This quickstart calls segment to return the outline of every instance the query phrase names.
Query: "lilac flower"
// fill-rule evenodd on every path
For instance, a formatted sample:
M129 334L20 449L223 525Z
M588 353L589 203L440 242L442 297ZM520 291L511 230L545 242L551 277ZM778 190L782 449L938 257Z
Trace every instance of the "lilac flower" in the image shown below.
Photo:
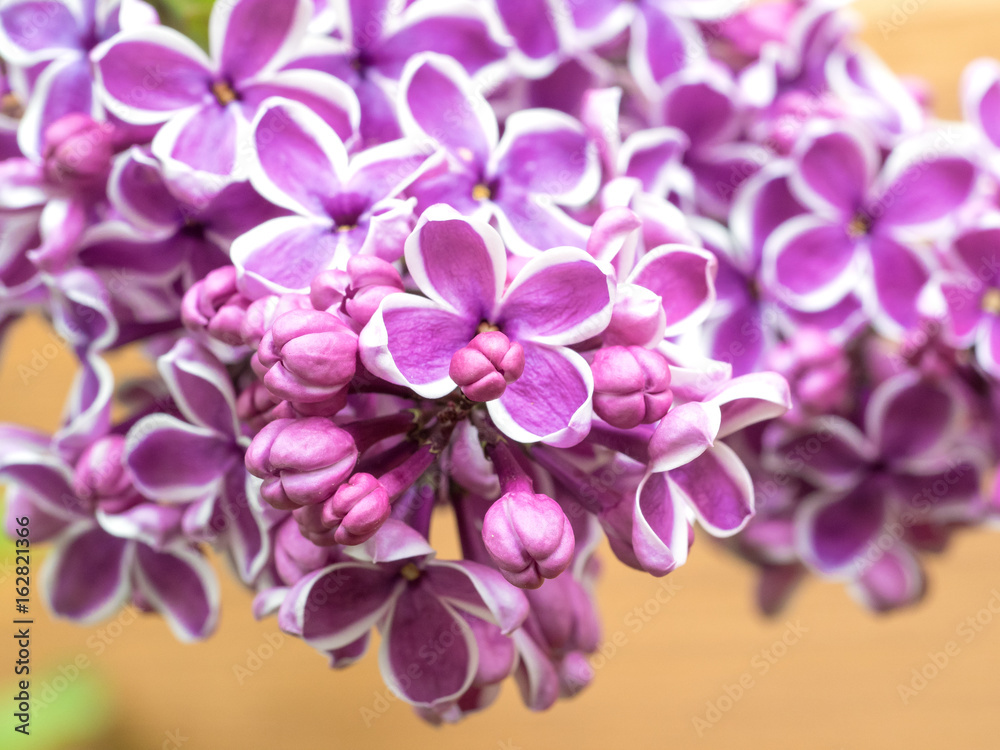
M508 385L500 398L486 403L491 418L504 433L517 441L532 442L539 440L555 445L572 445L584 437L589 427L593 381L587 362L567 345L582 342L602 332L610 319L615 287L606 269L584 252L569 248L551 250L529 262L505 289L507 259L501 239L493 229L478 220L462 218L454 209L441 204L425 211L403 250L408 269L425 298L406 293L387 296L360 336L361 360L369 370L390 382L408 386L425 398L438 398L457 388L448 371L454 355L483 331L496 329L523 347L525 364L522 376Z
M584 204L596 194L600 176L596 152L579 123L563 113L550 110L526 110L507 118L502 139L493 110L456 61L438 55L426 54L412 59L403 72L398 99L403 131L408 137L442 147L449 156L449 171L419 179L409 191L417 197L420 211L435 203L445 202L463 214L485 220L495 220L510 251L525 256L556 246L585 247L586 228L569 217L559 206Z
M353 561L332 564L304 577L288 592L278 617L283 630L300 636L315 648L326 652L367 641L370 629L376 625L383 636L379 660L384 678L394 693L417 706L436 707L453 702L473 685L480 672L494 655L483 641L494 627L506 636L521 624L529 609L523 594L503 580L495 570L471 561L436 561L434 551L416 531L401 522L391 521L365 546L352 548ZM421 668L427 648L437 656L433 669Z
M0 13L0 38L4 43L4 56L10 63L31 71L31 95L18 130L19 147L25 156L36 159L42 152L44 134L53 123L69 114L99 115L100 107L95 93L90 53L95 47L124 29L137 29L157 24L157 14L151 6L140 0L117 0L113 2L53 0L22 0L5 4Z
M125 122L143 125L163 124L152 141L152 153L165 164L171 180L184 185L193 202L211 199L236 176L246 172L239 156L246 143L248 126L264 100L277 96L305 102L345 140L349 139L357 128L358 102L348 87L337 79L315 71L276 71L304 37L312 9L308 0L276 4L261 0L241 0L214 5L210 24L211 59L181 33L159 26L121 32L93 52L103 104Z
M803 559L822 573L856 578L881 556L879 537L888 531L894 542L905 549L918 523L950 521L959 522L980 515L978 458L961 444L969 414L961 394L952 385L928 382L907 371L881 384L871 396L864 417L864 432L846 420L831 416L775 438L773 451L778 467L791 471L818 487L796 514L796 542Z
M306 40L305 47L286 67L291 68L309 68L324 71L349 84L354 90L361 105L360 135L365 146L398 139L402 134L394 101L394 88L407 61L428 50L454 58L469 74L484 77L494 76L506 59L506 43L490 3L471 3L458 0L423 0L400 7L385 0L351 0L340 5L335 13L333 34L329 38L315 37Z
M237 239L232 246L233 263L242 271L244 287L256 292L269 291L305 290L318 272L328 269L345 270L348 259L358 254L375 255L389 261L398 260L402 243L413 224L413 201L400 198L409 181L429 165L428 154L404 139L368 149L349 160L347 150L337 133L304 105L276 99L264 103L252 127L253 158L249 177L257 191L272 202L293 211L295 215L264 222ZM296 256L296 263L288 263L288 252Z
M179 511L134 498L124 505L104 501L93 507L92 494L99 484L117 483L120 495L135 494L121 460L121 450L110 449L101 460L91 451L81 456L72 443L82 440L108 441L100 435L107 430L111 391L110 368L94 358L87 365L79 382L82 410L70 415L70 421L56 440L29 431L5 428L0 437L4 450L0 465L0 476L9 483L5 521L5 532L16 537L15 518L27 515L32 519L32 541L52 540L54 546L42 569L42 593L53 613L86 625L109 617L128 602L161 612L177 639L189 641L204 638L213 632L218 615L219 593L216 577L201 552L182 535ZM82 478L87 486L85 497L76 490Z
M913 238L948 223L952 212L970 196L977 172L974 164L950 147L927 150L932 139L915 140L897 149L879 172L878 154L869 137L855 127L818 123L800 143L794 156L796 167L788 180L794 196L812 212L790 219L771 235L764 250L763 278L780 298L799 310L814 312L825 311L837 306L858 283L859 273L868 281L860 292L874 322L883 330L894 332L912 326L917 320L916 299L929 276L928 263L914 248Z
M257 492L249 480L243 459L248 441L235 415L235 396L230 379L222 365L206 350L190 341L181 339L157 364L177 408L186 421L164 413L152 414L137 422L128 433L125 461L132 473L135 485L144 496L162 503L185 504L185 532L195 537L217 541L231 554L241 578L251 582L265 563L269 554L268 519L253 499Z

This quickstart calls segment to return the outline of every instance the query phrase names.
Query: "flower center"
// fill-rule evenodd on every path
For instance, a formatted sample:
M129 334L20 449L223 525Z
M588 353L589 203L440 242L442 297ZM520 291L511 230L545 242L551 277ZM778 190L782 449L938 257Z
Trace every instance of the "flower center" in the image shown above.
M406 563L399 572L407 581L414 581L421 576L421 572L417 566L413 563Z
M225 106L237 100L238 98L237 94L227 82L223 81L217 81L211 85L212 92L220 106Z
M335 231L338 233L346 233L351 231L357 228L357 224L342 224L337 226Z
M20 119L25 111L22 103L15 93L9 92L4 94L0 100L0 110L4 116L14 119Z
M983 296L981 302L981 309L985 312L992 315L1000 315L1000 289L994 287L987 290Z
M867 235L871 229L871 221L865 216L858 213L850 222L847 227L848 236L853 239L857 239Z
M477 201L481 201L490 199L492 194L490 189L486 184L479 183L474 186L472 190L472 198Z
M492 324L485 320L480 322L477 328L477 334L480 334L488 332L495 332L501 330L497 326Z

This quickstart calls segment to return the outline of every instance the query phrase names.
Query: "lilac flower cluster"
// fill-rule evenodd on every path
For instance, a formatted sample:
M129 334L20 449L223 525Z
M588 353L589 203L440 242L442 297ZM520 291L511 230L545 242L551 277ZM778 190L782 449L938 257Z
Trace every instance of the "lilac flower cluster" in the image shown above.
M953 530L992 518L997 503L984 481L997 458L1000 358L1000 65L977 63L966 79L967 126L933 123L913 92L855 43L840 0L574 2L570 0L219 0L212 11L207 54L139 0L0 0L3 114L0 120L0 327L29 310L43 310L81 362L63 426L53 437L10 426L0 431L0 473L8 483L6 523L30 515L34 539L52 539L44 589L53 612L87 624L127 604L162 614L179 639L208 637L218 617L218 584L204 552L210 545L256 595L253 611L320 650L338 669L360 659L377 628L382 672L390 688L429 721L451 721L490 704L512 674L528 707L541 710L587 686L600 634L592 592L602 536L622 563L660 577L686 562L695 523L761 568L760 605L773 612L806 570L844 581L874 610L915 601L924 590L919 555L941 549ZM156 361L158 377L116 384L105 355L137 341ZM429 541L455 528L463 559L439 560Z

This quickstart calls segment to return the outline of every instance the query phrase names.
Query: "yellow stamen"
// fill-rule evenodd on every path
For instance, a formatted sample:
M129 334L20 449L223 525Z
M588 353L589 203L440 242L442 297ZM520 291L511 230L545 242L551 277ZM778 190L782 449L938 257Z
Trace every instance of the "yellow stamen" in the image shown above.
M22 103L18 97L13 92L9 92L0 97L0 110L4 116L14 119L20 119L24 112L24 108Z
M345 233L353 230L357 228L357 224L347 224L343 225L338 225L335 231L339 233Z
M488 332L492 332L499 331L498 327L484 320L479 325L477 328L477 334Z
M981 302L981 307L984 312L994 315L1000 315L1000 289L996 288L990 288L984 295Z
M491 190L485 185L480 183L474 186L472 190L472 198L477 201L483 201L491 198Z
M865 216L857 215L852 219L847 228L848 235L853 239L857 239L868 234L871 228L870 222Z
M417 566L413 563L408 563L403 566L400 572L405 579L409 581L413 581L420 577L421 572Z
M223 81L219 81L212 84L211 90L220 105L225 106L237 100L238 97L229 84Z

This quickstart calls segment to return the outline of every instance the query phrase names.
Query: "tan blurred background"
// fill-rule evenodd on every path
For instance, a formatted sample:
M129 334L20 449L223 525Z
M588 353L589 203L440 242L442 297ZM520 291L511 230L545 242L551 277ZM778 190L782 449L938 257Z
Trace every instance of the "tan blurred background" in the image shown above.
M497 706L454 727L429 728L386 692L373 653L347 672L333 672L309 646L279 635L274 620L255 622L249 611L251 598L223 574L224 608L217 636L200 645L180 645L157 618L123 619L84 629L45 616L36 597L32 647L33 696L52 703L35 707L30 741L12 733L10 624L0 630L0 748L31 747L113 750L245 750L409 747L472 750L532 750L543 748L748 748L853 750L878 747L937 748L995 748L1000 746L1000 620L983 608L1000 603L1000 536L986 531L961 537L942 558L930 561L931 590L924 604L882 619L861 611L837 585L810 581L782 617L770 622L755 614L751 599L753 572L701 538L688 566L661 581L624 568L603 551L606 568L598 590L606 638L624 645L608 645L594 684L580 696L540 715L523 709L514 685L507 683ZM964 64L979 55L1000 55L1000 5L994 0L864 0L856 5L868 20L864 37L899 73L926 77L935 93L938 113L949 118L958 115L957 83ZM43 323L29 318L13 330L0 367L0 420L54 429L74 367L68 356L59 354L25 382L17 370L53 339ZM947 665L904 700L898 687L907 684L953 641ZM10 547L0 549L0 613L14 605ZM643 623L630 612L646 606L656 613ZM134 355L115 359L119 368L136 368ZM982 624L971 631L965 620L978 614ZM793 645L771 649L784 635Z

